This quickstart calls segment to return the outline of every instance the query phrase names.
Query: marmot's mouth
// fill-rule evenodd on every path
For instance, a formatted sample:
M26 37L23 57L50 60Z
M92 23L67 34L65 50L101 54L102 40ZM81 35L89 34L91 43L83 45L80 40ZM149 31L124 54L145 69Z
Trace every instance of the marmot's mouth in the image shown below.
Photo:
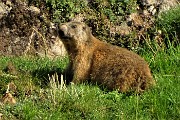
M65 39L69 39L70 37L63 32L65 31L59 30L59 34L60 38Z
M64 31L60 30L59 31L59 36L64 38L65 36Z

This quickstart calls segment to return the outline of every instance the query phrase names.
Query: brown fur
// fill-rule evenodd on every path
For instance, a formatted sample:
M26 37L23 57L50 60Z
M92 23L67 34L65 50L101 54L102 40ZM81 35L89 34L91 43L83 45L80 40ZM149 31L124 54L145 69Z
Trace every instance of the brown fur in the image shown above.
M145 60L135 53L127 50L128 49L118 47L101 41L97 39L92 35L88 26L83 23L79 22L70 22L59 25L59 33L62 40L69 54L70 62L69 70L71 74L71 78L73 83L80 83L84 81L89 80L94 83L105 86L110 90L116 89L121 92L133 91L137 91L139 92L143 91L153 85L154 81L150 72L148 65Z

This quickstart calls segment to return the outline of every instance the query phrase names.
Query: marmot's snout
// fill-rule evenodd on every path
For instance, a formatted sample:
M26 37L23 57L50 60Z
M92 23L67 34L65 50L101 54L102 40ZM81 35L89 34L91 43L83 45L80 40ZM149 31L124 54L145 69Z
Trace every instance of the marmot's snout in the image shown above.
M63 25L59 25L59 33L60 37L64 38L68 38L67 33L68 28L67 27L66 25L62 24Z

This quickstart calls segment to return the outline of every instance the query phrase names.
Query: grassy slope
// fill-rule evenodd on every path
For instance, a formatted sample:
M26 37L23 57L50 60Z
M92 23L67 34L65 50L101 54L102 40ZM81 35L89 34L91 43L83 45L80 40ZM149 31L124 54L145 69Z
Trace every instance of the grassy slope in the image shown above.
M61 68L64 68L66 61L58 61L54 62L47 59L43 59L23 57L17 57L13 58L7 57L0 57L0 81L1 81L0 85L1 91L0 89L1 96L6 90L6 85L11 81L13 81L17 87L17 88L13 93L17 101L17 104L13 106L11 105L1 105L0 113L4 114L3 115L4 119L16 119L31 120L35 119L46 120L71 119L95 119L99 120L101 119L106 120L113 119L132 120L136 119L140 120L157 119L178 120L180 117L180 59L180 47L172 48L166 51L158 51L155 57L151 52L144 52L143 55L150 64L153 74L157 82L156 87L150 90L139 96L135 95L128 95L116 92L117 91L107 92L100 90L97 86L89 85L70 85L66 87L62 84L58 84L57 80L56 75L50 78L49 78L47 74L51 74L55 71L61 72ZM7 65L8 61L11 61L16 66L17 70L16 79L3 71Z

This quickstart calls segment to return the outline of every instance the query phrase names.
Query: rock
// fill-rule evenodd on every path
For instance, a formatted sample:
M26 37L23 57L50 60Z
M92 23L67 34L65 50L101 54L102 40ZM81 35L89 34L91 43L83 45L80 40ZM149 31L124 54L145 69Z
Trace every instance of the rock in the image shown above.
M158 1L156 0L140 0L141 4L145 6L149 6L156 3Z
M0 4L0 20L3 16L7 15L12 8L9 6L9 7L3 3L1 1Z
M2 99L2 102L5 104L9 104L13 105L16 104L16 100L15 99L12 95L11 93L5 93Z
M140 2L143 6L144 9L148 9L149 12L153 14L151 15L155 15L156 12L159 12L157 14L161 13L162 12L170 9L170 8L174 7L179 4L179 0L140 0Z
M159 13L161 13L170 9L178 5L180 5L179 2L180 4L179 0L163 0L162 5L161 3L159 10L160 8Z
M0 120L4 120L2 118L3 114L1 112L0 114Z
M32 13L36 14L40 14L40 12L41 12L39 8L32 6L30 6L29 9Z
M129 35L130 31L130 27L125 23L127 22L123 22L120 26L115 26L110 28L110 33L111 35L115 35L117 33L121 35L122 36L124 36Z

